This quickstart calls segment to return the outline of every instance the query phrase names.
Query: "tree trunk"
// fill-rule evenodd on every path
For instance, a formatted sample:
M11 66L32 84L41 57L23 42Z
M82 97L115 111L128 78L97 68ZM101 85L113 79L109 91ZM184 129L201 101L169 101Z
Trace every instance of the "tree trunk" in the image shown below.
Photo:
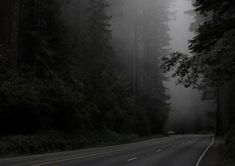
M217 93L217 101L216 99L217 104L216 117L216 136L222 136L223 134L221 124L221 111L220 104L221 100L220 97L221 99L220 92L220 88L218 88Z
M19 16L20 6L21 0L10 0L4 1L6 0L0 0L0 7L1 5L0 14L0 20L2 24L0 27L0 45L1 45L6 48L12 67L16 69L17 63L18 45L19 25Z
M14 6L13 5L12 21L12 25L11 42L11 60L13 68L15 69L19 68L17 67L18 65L18 56L19 50L18 52L19 46L19 30L20 18L20 14L21 0L14 0L13 4Z

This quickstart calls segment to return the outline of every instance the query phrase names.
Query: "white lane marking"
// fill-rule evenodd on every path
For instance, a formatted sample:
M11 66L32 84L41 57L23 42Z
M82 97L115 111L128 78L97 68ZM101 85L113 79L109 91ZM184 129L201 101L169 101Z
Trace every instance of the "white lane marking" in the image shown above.
M155 151L158 153L164 151L161 149Z
M196 166L199 166L201 161L205 155L214 143L215 139L213 136L212 141L210 144L202 154L196 164Z
M126 161L130 162L139 158L135 157L134 157L129 159Z
M31 165L33 166L44 166L53 164L60 163L73 160L82 159L86 158L100 155L105 154L116 152L122 151L121 150L117 150L115 151L110 151L97 153L89 155L77 157L68 158L64 159L51 161L43 163L35 164Z

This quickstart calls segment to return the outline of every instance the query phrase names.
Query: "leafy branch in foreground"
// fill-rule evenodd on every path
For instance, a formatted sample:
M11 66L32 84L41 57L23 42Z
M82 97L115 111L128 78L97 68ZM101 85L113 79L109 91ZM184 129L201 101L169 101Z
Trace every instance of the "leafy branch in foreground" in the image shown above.
M222 38L220 38L210 50L195 54L191 55L192 56L178 52L175 52L170 55L163 57L162 60L163 61L162 68L164 72L168 72L173 71L173 77L177 77L177 83L182 84L186 87L190 87L190 86L201 89L200 88L206 85L213 88L219 87L224 85L228 81L232 80L235 73L235 48L234 50L235 42L235 30L231 30L233 31L226 32ZM192 46L196 41L191 41Z

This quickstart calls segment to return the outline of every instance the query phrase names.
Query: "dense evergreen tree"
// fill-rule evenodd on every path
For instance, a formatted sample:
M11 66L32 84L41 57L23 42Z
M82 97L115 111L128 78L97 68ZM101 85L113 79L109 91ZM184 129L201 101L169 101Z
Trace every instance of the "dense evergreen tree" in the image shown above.
M42 1L44 0L32 1L23 0L18 3L19 10L15 11L18 19L17 21L13 20L9 20L9 22L19 22L17 25L10 23L17 27L9 28L10 37L11 41L10 46L5 43L9 43L4 39L1 49L6 50L2 55L1 85L0 89L1 93L1 116L1 123L2 133L7 133L12 134L16 132L21 133L37 132L39 130L44 129L49 130L53 128L57 128L60 121L57 115L64 116L59 112L53 112L60 107L57 103L68 105L72 103L67 103L68 99L72 96L69 86L63 80L63 78L60 73L66 68L65 62L66 62L65 53L66 48L63 43L67 40L63 38L64 34L64 28L63 23L60 19L60 3L56 1ZM14 45L15 52L10 51L11 45ZM14 33L17 37L11 38ZM5 4L9 7L13 4ZM68 118L66 123L72 120ZM66 124L60 124L65 128ZM9 11L13 12L14 8ZM4 24L8 24L8 22L4 22ZM15 56L15 60L11 58ZM7 65L7 63L11 64L13 65Z
M116 43L116 39L112 39L113 20L117 18L123 14L126 2L122 1L117 2L102 0L87 0L72 1L42 0L23 0L19 1L9 1L9 3L0 2L10 10L0 11L0 19L4 22L4 26L0 26L0 61L1 65L0 72L0 123L1 135L16 134L29 134L52 130L85 135L89 133L104 133L110 131L114 133L146 135L163 133L168 113L167 97L163 83L164 78L159 68L159 56L166 51L162 48L167 45L167 34L164 22L167 18L165 12L163 19L156 20L154 15L161 14L162 11L153 12L148 15L148 10L153 10L150 5L159 5L162 1L156 2L149 0L144 7L139 6L143 1L134 9L141 9L143 13L131 13L130 23L126 24L126 30L128 26L134 29L135 35L128 39L131 43L135 43L130 52L126 50L125 42ZM122 55L117 48L124 50ZM10 16L11 20L5 20ZM12 13L13 9L17 13Z

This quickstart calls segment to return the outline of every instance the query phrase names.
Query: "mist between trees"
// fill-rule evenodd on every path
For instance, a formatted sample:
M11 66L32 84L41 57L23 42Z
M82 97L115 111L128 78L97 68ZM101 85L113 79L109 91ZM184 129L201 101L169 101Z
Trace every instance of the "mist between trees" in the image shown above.
M0 27L0 66L0 136L19 135L36 135L49 132L69 134L85 137L89 145L89 140L94 143L103 142L102 137L108 133L112 135L133 135L146 136L165 133L165 125L168 117L169 107L168 100L163 83L164 77L160 68L160 58L168 52L164 47L168 45L167 27L165 23L168 17L167 10L168 2L160 0L121 0L117 1L93 0L49 0L10 0L6 1L0 0L1 9L0 16L2 23ZM91 140L92 135L98 140ZM32 138L24 138L31 140Z
M163 83L165 79L161 66L166 72L176 66L174 76L178 76L180 83L188 87L192 86L204 90L205 97L217 98L219 111L222 103L227 95L221 89L226 84L228 90L233 88L234 60L234 20L233 16L226 12L234 12L228 4L235 4L230 0L225 0L225 7L220 7L220 1L206 3L199 0L195 1L197 10L203 14L208 14L208 18L196 14L197 21L194 25L202 25L197 28L197 35L190 43L190 48L194 56L188 56L178 52L170 55L168 48L170 39L168 33L168 27L167 22L170 16L168 12L170 1L165 0L39 0L0 0L0 19L2 23L0 29L0 132L3 149L0 153L15 151L11 142L17 142L22 139L31 147L16 152L28 153L55 150L74 149L85 145L101 143L114 139L118 140L125 135L130 135L128 139L139 136L147 136L167 133L165 127L170 109L169 104L169 98ZM223 115L225 120L217 120L226 126L217 129L218 133L224 134L233 123L234 111ZM51 134L56 141L52 142L48 138ZM10 135L27 135L23 137L14 137ZM232 101L227 105L233 110L235 106L231 106ZM39 145L33 141L38 139ZM69 140L70 136L77 139ZM223 123L229 118L229 123ZM218 119L223 114L218 114ZM41 148L36 148L36 144ZM200 79L202 75L204 79Z

